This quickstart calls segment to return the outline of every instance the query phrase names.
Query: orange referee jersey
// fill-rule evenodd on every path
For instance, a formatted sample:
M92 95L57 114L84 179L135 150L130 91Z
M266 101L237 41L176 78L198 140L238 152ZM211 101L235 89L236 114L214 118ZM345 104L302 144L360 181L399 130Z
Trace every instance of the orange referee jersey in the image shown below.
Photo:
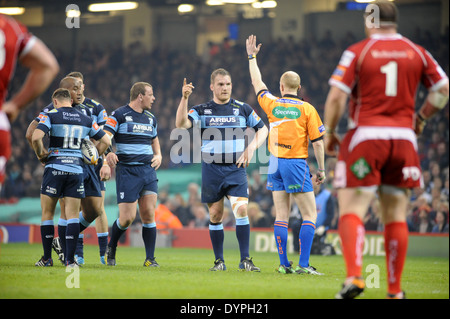
M308 158L308 146L309 140L314 141L320 138L326 133L322 122L315 108L310 104L293 95L286 95L281 98L276 97L266 90L264 90L258 93L258 102L267 115L270 124L269 143L269 150L272 155L281 158Z

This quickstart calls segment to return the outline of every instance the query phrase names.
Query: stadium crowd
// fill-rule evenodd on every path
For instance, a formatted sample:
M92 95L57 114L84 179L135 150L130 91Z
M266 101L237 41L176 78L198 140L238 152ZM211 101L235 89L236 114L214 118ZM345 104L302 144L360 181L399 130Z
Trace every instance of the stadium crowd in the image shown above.
M85 95L102 103L109 115L115 109L128 103L130 84L139 81L147 81L153 85L156 100L152 110L158 120L158 134L160 138L163 157L162 169L177 167L170 159L170 149L177 141L168 138L175 127L175 114L181 94L180 88L184 77L196 87L190 99L190 107L211 98L209 84L211 71L221 66L231 72L233 83L233 97L249 103L267 124L267 119L258 104L250 82L244 44L225 41L212 47L210 51L201 56L164 45L158 47L151 52L146 52L139 42L124 49L119 45L100 47L90 43L83 44L73 55L54 50L61 67L60 73L52 87L20 115L12 127L12 156L7 165L7 177L0 196L1 203L13 202L22 197L38 197L43 167L37 160L25 138L27 126L45 106L49 104L51 91L57 87L59 80L72 71L80 71L84 74ZM267 87L277 88L280 72L287 69L296 70L302 78L302 89L299 95L316 107L323 118L323 108L329 87L328 80L345 48L358 40L350 32L343 39L334 39L330 30L320 39L311 38L300 41L289 39L278 39L267 45L258 58ZM449 109L448 104L445 109L428 122L423 134L418 139L419 152L425 185L425 189L415 189L412 194L408 220L410 232L448 232L449 208ZM265 176L249 170L249 219L252 227L272 227L274 218L272 196L265 186ZM161 193L160 198L179 218L184 227L206 227L207 210L199 204L198 185L190 184L188 201L178 194ZM434 37L428 32L422 32L418 29L412 40L428 49L445 71L449 75L449 28L441 37ZM380 230L378 207L376 199L365 217L366 230ZM25 79L26 71L18 67L10 91L15 91ZM335 158L327 158L327 189L331 190ZM335 230L338 218L337 207L328 227ZM233 226L234 219L228 210L229 217L224 220L224 226ZM338 132L344 134L347 122L341 121ZM425 93L422 87L418 93L419 104L423 101ZM293 219L297 218L293 208Z

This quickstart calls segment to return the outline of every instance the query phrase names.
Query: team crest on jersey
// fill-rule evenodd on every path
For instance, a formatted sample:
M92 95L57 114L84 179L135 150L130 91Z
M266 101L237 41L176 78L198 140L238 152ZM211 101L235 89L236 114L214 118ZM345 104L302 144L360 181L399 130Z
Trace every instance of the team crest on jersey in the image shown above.
M350 168L354 175L360 180L364 179L371 171L371 168L367 161L362 157L360 158L352 164Z
M239 109L235 108L233 108L233 114L236 116L240 115L239 114Z

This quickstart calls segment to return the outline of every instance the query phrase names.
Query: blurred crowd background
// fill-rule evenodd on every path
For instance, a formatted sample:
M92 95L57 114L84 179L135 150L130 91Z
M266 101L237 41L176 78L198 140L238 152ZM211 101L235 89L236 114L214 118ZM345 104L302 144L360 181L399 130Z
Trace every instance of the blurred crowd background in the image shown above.
M130 44L125 50L121 45L101 47L86 43L71 56L56 49L55 53L62 68L55 84L71 71L81 71L85 79L85 95L100 102L109 114L115 109L128 103L130 86L137 81L146 81L153 85L156 100L152 110L158 120L158 129L163 155L162 169L179 167L170 161L170 149L177 142L169 139L171 131L175 128L175 114L181 95L183 77L194 84L195 89L190 99L190 106L205 102L213 98L209 87L211 71L222 66L231 73L233 84L233 97L251 105L268 125L267 119L258 104L250 80L244 43L236 43L225 39L220 43L210 43L209 51L200 56L168 46L162 46L148 53L139 43ZM343 51L347 46L359 40L350 32L343 38L334 38L331 30L321 38L298 41L291 39L278 39L264 43L258 58L264 81L275 95L279 94L279 76L286 70L294 70L300 74L302 81L301 97L315 106L322 118L325 100L329 89L328 80L338 62ZM428 122L423 134L418 141L425 188L413 190L408 220L410 230L417 232L448 232L449 196L449 105L440 114ZM21 114L12 127L13 154L7 165L7 177L0 195L1 203L12 203L23 197L38 197L43 168L25 139L25 133L29 124L50 101L50 89ZM206 227L209 219L207 209L199 201L199 185L192 183L185 186L189 194L189 199L161 190L159 197L180 220L185 227ZM249 214L252 227L272 227L274 218L271 194L265 188L265 175L258 174L258 170L248 170L250 194ZM441 37L418 29L412 40L428 49L448 75L449 71L449 27ZM378 202L375 200L364 221L367 230L381 230ZM325 188L335 196L332 186L335 158L327 158L327 184ZM19 67L13 80L11 91L18 90L26 75L26 70ZM334 200L334 210L327 223L328 229L335 229L338 220L337 205ZM420 87L417 107L422 103L426 92ZM224 222L224 226L233 226L234 220L232 214ZM347 123L342 120L338 132L344 135ZM312 150L310 153L310 166L313 171L315 161ZM299 214L293 206L293 221Z

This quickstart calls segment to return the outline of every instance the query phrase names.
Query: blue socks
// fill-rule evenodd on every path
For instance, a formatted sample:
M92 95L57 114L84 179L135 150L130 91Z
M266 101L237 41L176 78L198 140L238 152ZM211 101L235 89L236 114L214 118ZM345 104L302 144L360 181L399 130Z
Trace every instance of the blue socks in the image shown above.
M105 233L97 233L98 243L99 247L99 251L100 257L105 255L108 242L108 232L103 232Z
M309 261L311 248L315 231L315 223L308 221L303 221L300 231L299 236L299 242L300 252L299 265L302 267L309 267Z
M48 260L51 256L52 250L52 243L54 236L54 224L53 220L47 220L41 222L40 231L41 229L41 237L44 253L44 257L43 255L44 260Z
M78 218L75 218L67 220L67 226L65 239L66 243L66 254L65 256L66 264L70 264L74 262L74 257L77 244L78 237L80 232L80 223Z
M146 254L146 259L154 259L154 254L156 245L156 241L157 233L156 223L150 223L148 224L143 224L142 233L142 238L144 242ZM123 233L125 233L128 227L122 227L119 223L119 218L113 223L112 227L110 240L108 246L113 247L117 247L118 242ZM98 234L98 237L100 248L102 251L102 246L100 245L100 241L107 240L108 236L108 233L103 233L103 236L99 236L102 234ZM100 250L100 254L103 252ZM106 246L105 249L106 252Z
M236 218L236 235L239 245L241 261L248 257L249 257L250 227L249 220L247 216L242 218ZM223 223L214 223L210 222L209 227L209 231L215 257L215 260L220 259L224 262L223 251L224 236Z
M67 225L67 220L63 219L60 218L58 222L58 235L61 240L60 239L61 246L64 256L66 255L66 244L65 240Z
M145 224L141 225L143 226L142 231L142 237L144 242L146 254L146 259L154 259L154 255L156 242L157 231L156 224L155 222L153 223Z
M249 253L250 230L249 220L248 217L245 217L241 218L236 218L236 235L239 245L241 258L241 262L246 258L250 256Z
M280 261L280 265L283 265L289 268L290 264L287 257L287 250L288 228L288 222L280 221L275 221L274 226L274 235L277 248Z
M214 223L210 222L209 227L209 231L215 257L215 260L220 259L224 262L223 252L224 232L222 223Z
M110 241L109 242L108 246L113 247L117 247L117 244L119 240L122 235L127 229L129 227L121 227L119 223L119 219L115 219L117 220L112 224Z
M300 250L299 265L302 267L308 267L309 265L310 253L315 231L315 224L310 221L303 221L300 231L299 236L299 244ZM280 264L286 266L286 267L290 266L287 256L288 223L283 221L275 221L274 226L274 232L275 240L280 260Z

